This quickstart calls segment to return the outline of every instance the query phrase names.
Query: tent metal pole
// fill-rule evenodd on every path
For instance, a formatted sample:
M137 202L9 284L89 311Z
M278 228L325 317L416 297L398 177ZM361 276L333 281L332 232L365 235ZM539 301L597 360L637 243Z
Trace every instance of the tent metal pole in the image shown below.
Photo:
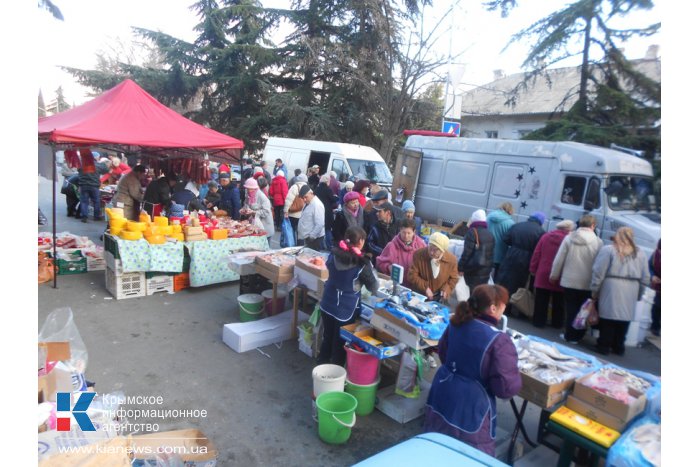
M53 175L52 188L52 234L53 262L54 266L53 283L53 288L57 289L57 271L55 265L57 264L56 245L56 194L57 178L56 155L56 149L55 145L52 141L50 144L52 151L53 158L52 171Z

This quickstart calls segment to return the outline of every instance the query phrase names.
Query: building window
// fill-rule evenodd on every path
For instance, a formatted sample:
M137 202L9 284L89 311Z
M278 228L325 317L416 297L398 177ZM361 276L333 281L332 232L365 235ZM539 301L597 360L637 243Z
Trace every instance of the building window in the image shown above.
M492 130L488 131L485 131L486 137L486 138L493 139L497 139L498 137L498 131Z

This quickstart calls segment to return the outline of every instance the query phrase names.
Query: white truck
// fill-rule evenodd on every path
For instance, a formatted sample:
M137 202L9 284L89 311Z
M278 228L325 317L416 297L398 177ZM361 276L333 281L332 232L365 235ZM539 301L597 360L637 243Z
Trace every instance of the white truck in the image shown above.
M403 151L397 160L391 197L398 203L405 199L414 199L417 215L432 223L440 219L452 224L468 219L475 209L485 209L488 213L504 202L510 202L515 210L514 219L519 223L537 210L547 214L546 230L552 230L561 219L577 220L587 212L597 218L597 231L606 244L619 227L628 226L634 230L636 243L649 254L655 247L660 235L661 209L657 205L651 164L644 159L615 150L573 142L552 142L512 140L459 138L413 135L408 138Z
M375 149L366 146L344 143L311 140L270 137L265 146L262 159L268 162L269 167L274 167L276 158L282 159L288 170L288 177L292 177L296 168L301 169L302 173L306 174L308 168L314 165L319 165L321 175L332 169L341 181L346 180L353 175L376 182L388 189L392 183L392 175L384 160Z

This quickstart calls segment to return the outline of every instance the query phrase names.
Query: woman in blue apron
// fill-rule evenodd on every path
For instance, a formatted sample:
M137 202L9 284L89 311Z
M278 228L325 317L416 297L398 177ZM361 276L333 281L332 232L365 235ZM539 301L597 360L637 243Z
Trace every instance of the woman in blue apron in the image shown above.
M318 363L332 363L343 367L346 355L343 348L344 343L340 336L340 327L354 322L360 305L361 291L362 284L373 293L378 289L378 283L371 264L361 251L366 239L366 232L361 228L356 226L347 229L344 238L332 250L326 265L329 272L329 277L325 284L320 306L324 327L323 338L318 359Z
M509 336L496 328L508 302L508 292L504 287L497 285L479 285L472 292L467 302L459 302L449 326L438 343L438 354L443 363L434 376L427 403L424 426L425 432L439 432L461 440L490 455L495 455L496 413L496 397L507 399L517 394L521 388L522 382L517 365L518 358L516 349Z

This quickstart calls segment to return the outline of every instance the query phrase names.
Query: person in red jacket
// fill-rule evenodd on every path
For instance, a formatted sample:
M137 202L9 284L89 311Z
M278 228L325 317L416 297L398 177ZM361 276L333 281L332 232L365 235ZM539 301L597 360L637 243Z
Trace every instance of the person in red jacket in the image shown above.
M563 220L556 225L556 230L545 233L538 242L530 262L529 269L534 278L535 298L535 309L532 319L534 327L544 328L547 321L548 308L551 297L552 309L551 326L559 330L564 324L564 291L558 282L551 282L549 278L551 273L553 263L560 246L564 239L576 226L572 220Z
M99 179L102 184L106 183L109 184L115 184L120 180L121 176L130 173L132 169L118 157L114 156L111 160L110 168L109 172L105 174Z
M287 181L282 170L278 170L275 174L275 176L272 180L268 195L271 197L274 211L274 221L276 230L280 231L283 218L284 220L283 210L288 191Z

